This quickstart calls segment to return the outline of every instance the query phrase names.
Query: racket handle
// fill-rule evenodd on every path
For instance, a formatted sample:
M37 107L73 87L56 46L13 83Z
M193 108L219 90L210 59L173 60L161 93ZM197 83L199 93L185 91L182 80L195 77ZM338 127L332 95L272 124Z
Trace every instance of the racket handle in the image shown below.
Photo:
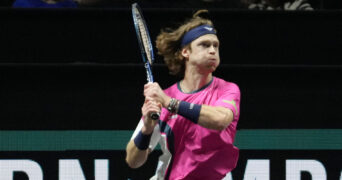
M154 113L151 113L150 118L151 116L151 119L155 120L159 120L160 114L156 112L152 112Z

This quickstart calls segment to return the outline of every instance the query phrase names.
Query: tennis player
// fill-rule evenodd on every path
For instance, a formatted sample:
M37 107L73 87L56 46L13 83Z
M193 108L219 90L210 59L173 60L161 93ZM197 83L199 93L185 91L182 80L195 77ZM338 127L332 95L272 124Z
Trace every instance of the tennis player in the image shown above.
M220 43L213 25L212 21L198 16L206 10L200 10L193 15L193 17L175 30L162 31L157 38L156 44L159 54L162 55L171 73L182 75L183 79L163 91L157 83L149 83L144 86L145 101L142 107L142 117L126 149L127 153L126 160L130 167L137 168L144 164L149 154L159 142L162 151L155 174L151 179L190 180L200 179L204 180L221 180L237 165L239 150L233 144L239 117L240 91L237 85L212 75L220 63L219 49ZM157 111L161 112L159 121L151 120L150 114Z

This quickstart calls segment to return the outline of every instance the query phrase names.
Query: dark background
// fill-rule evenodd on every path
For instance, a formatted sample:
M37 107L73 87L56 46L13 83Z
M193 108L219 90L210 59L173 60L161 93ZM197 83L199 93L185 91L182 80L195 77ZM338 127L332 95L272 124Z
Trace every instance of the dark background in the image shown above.
M1 48L0 59L0 118L2 122L1 129L43 129L91 129L126 130L134 128L140 116L140 108L143 100L142 91L146 79L142 63L129 9L94 10L0 10L0 44ZM210 12L218 31L221 44L221 65L214 75L239 84L242 93L241 102L241 115L238 128L250 129L265 128L342 128L341 102L342 90L340 78L342 74L341 64L342 30L342 15L339 11L292 12L230 11L212 9ZM146 9L145 14L153 40L163 26L175 26L194 11L183 9L158 10L154 9ZM179 79L169 75L161 57L157 55L154 70L155 79L164 89Z
M140 117L140 107L143 100L142 89L146 79L140 55L129 8L117 8L113 9L82 9L74 10L0 9L0 110L1 130L134 130ZM238 129L341 129L342 86L340 78L342 74L341 58L342 40L342 13L338 11L289 12L277 11L244 11L217 9L210 9L221 43L221 65L215 75L238 84L241 90L241 113ZM6 159L33 159L41 163L48 176L53 174L59 158L80 158L85 170L90 169L94 158L109 158L111 162L111 174L114 179L123 179L129 177L144 179L154 173L156 159L161 152L155 151L150 161L142 169L133 171L124 164L125 151L96 152L74 151L76 152L1 152L1 157ZM266 158L271 159L273 168L271 178L281 177L276 173L282 174L286 158L318 159L323 162L328 170L328 179L336 179L340 172L339 151L264 151L242 150L237 170L234 179L241 178L247 158L261 159ZM154 41L161 28L168 26L174 27L183 21L184 17L190 17L194 10L190 9L154 9L146 8L144 12ZM155 79L165 88L180 79L169 75L161 57L157 56L154 71ZM25 175L17 174L18 178Z
M125 8L129 7L131 3L137 2L145 7L156 8L166 8L164 9L173 8L213 8L236 9L247 9L248 5L242 2L246 0L81 0L81 3L79 3L79 8ZM310 4L313 9L318 10L337 10L342 9L342 2L339 0L306 0ZM0 7L11 7L15 0L2 0L0 3ZM290 2L295 0L271 0L274 2Z

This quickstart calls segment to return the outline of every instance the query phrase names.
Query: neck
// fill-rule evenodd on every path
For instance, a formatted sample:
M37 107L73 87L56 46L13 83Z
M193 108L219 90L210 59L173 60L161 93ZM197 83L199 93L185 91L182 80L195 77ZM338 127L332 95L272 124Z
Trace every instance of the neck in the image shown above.
M185 71L184 79L180 82L180 86L183 92L188 93L193 92L200 89L204 86L208 84L212 79L212 73L202 74L197 73L195 72Z

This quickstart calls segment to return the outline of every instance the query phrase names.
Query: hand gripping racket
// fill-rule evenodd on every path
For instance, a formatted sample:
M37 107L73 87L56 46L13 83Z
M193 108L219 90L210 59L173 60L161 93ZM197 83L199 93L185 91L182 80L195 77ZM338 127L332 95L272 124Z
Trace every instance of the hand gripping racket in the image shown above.
M154 61L154 58L153 49L148 29L141 10L138 4L134 3L133 5L132 3L132 14L135 28L142 56L142 57L146 71L147 79L148 82L154 82L151 67ZM158 120L159 118L159 114L160 113L156 112L151 114L151 118L154 120Z

